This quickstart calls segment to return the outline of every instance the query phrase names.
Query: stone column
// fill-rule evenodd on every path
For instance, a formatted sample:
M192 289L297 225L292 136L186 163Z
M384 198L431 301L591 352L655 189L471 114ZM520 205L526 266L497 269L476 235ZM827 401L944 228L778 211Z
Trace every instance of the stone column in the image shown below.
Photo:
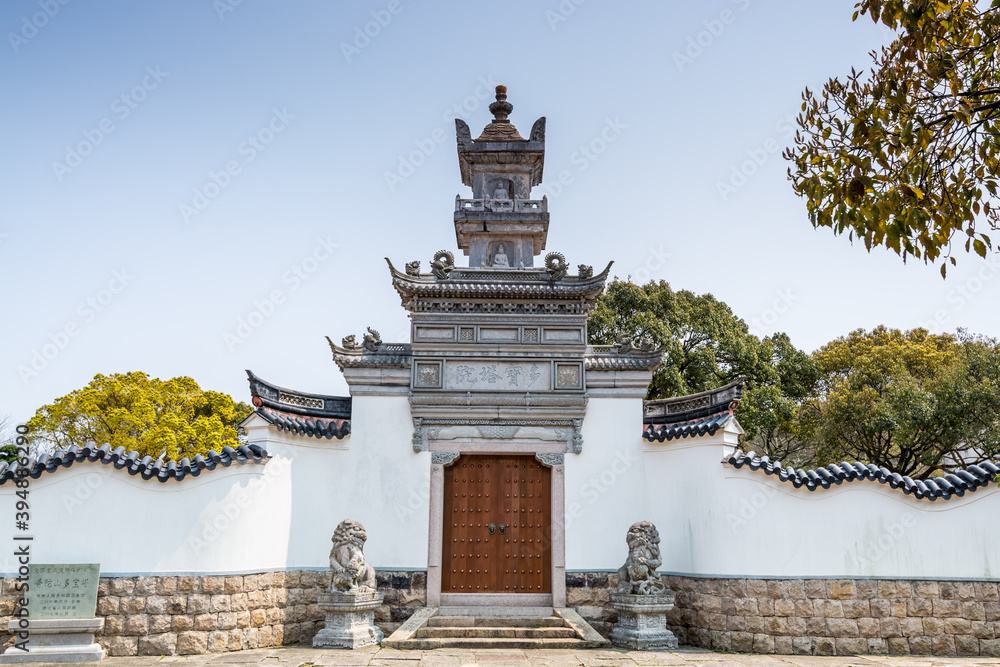
M552 470L551 490L552 508L551 520L552 542L551 552L552 564L552 594L554 607L566 607L565 518L565 465L553 465Z
M456 452L432 452L431 460L429 503L428 562L426 600L427 607L439 607L441 603L443 531L444 477L444 468L453 463L461 454Z
M565 541L565 455L560 453L539 453L534 456L539 462L551 469L551 516L550 552L552 571L552 606L558 608L566 607Z

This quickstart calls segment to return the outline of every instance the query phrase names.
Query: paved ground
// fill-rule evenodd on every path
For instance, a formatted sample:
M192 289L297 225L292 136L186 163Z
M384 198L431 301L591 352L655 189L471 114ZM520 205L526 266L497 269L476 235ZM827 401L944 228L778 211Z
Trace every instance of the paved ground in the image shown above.
M106 658L101 664L110 667L145 667L175 663L180 667L200 667L204 665L248 664L269 667L504 667L853 667L1000 667L1000 658L952 658L925 656L874 656L840 657L786 656L723 654L695 649L684 649L667 652L633 652L621 650L495 649L474 650L460 649L440 649L425 651L403 651L373 647L355 650L328 650L291 646L278 648L193 656L141 657Z

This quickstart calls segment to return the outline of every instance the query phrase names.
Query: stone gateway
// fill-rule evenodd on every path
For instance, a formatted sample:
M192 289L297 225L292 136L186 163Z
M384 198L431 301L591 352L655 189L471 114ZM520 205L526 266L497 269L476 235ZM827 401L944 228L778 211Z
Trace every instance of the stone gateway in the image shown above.
M744 394L741 380L691 395L647 401L647 389L665 353L640 337L588 343L588 320L613 268L595 237L592 256L569 257L550 244L550 201L537 193L543 179L547 126L541 117L525 133L513 125L506 87L498 86L491 119L480 133L456 120L457 175L464 187L443 227L455 231L454 244L431 240L413 257L387 258L386 277L410 320L406 340L383 340L378 323L338 321L350 275L331 283L329 305L329 354L350 388L347 397L299 391L247 372L254 411L242 421L242 444L181 461L158 460L101 443L81 442L37 460L0 463L0 515L15 516L19 479L30 478L34 561L101 563L95 618L77 628L113 656L213 653L297 643L352 647L376 643L400 649L469 646L589 648L618 644L647 648L687 645L756 653L999 655L1000 601L996 546L1000 541L1000 466L990 462L921 481L861 463L846 462L810 470L795 469L743 449L743 431L734 414ZM16 631L22 573L8 558L0 601L2 626ZM724 244L714 237L695 249L713 272L732 272ZM552 227L557 246L575 227ZM2 538L12 545L18 533L10 521ZM616 235L627 235L628 221L614 221Z

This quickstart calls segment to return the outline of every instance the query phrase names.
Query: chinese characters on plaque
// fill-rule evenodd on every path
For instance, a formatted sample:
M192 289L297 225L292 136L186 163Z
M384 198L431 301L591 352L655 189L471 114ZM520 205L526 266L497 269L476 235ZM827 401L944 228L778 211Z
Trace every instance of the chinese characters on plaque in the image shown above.
M30 619L76 619L93 618L95 614L100 570L100 564L30 564L29 588L26 594Z

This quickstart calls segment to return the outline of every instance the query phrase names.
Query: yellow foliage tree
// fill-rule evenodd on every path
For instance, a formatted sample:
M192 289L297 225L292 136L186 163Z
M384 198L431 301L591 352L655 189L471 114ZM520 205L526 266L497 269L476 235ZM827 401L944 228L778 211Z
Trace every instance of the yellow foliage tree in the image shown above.
M190 377L178 377L163 381L139 371L124 374L98 375L85 387L72 392L39 409L27 424L33 436L59 448L95 442L137 451L141 454L169 460L177 460L239 444L237 424L253 410L248 404L234 402L227 394L202 389Z

